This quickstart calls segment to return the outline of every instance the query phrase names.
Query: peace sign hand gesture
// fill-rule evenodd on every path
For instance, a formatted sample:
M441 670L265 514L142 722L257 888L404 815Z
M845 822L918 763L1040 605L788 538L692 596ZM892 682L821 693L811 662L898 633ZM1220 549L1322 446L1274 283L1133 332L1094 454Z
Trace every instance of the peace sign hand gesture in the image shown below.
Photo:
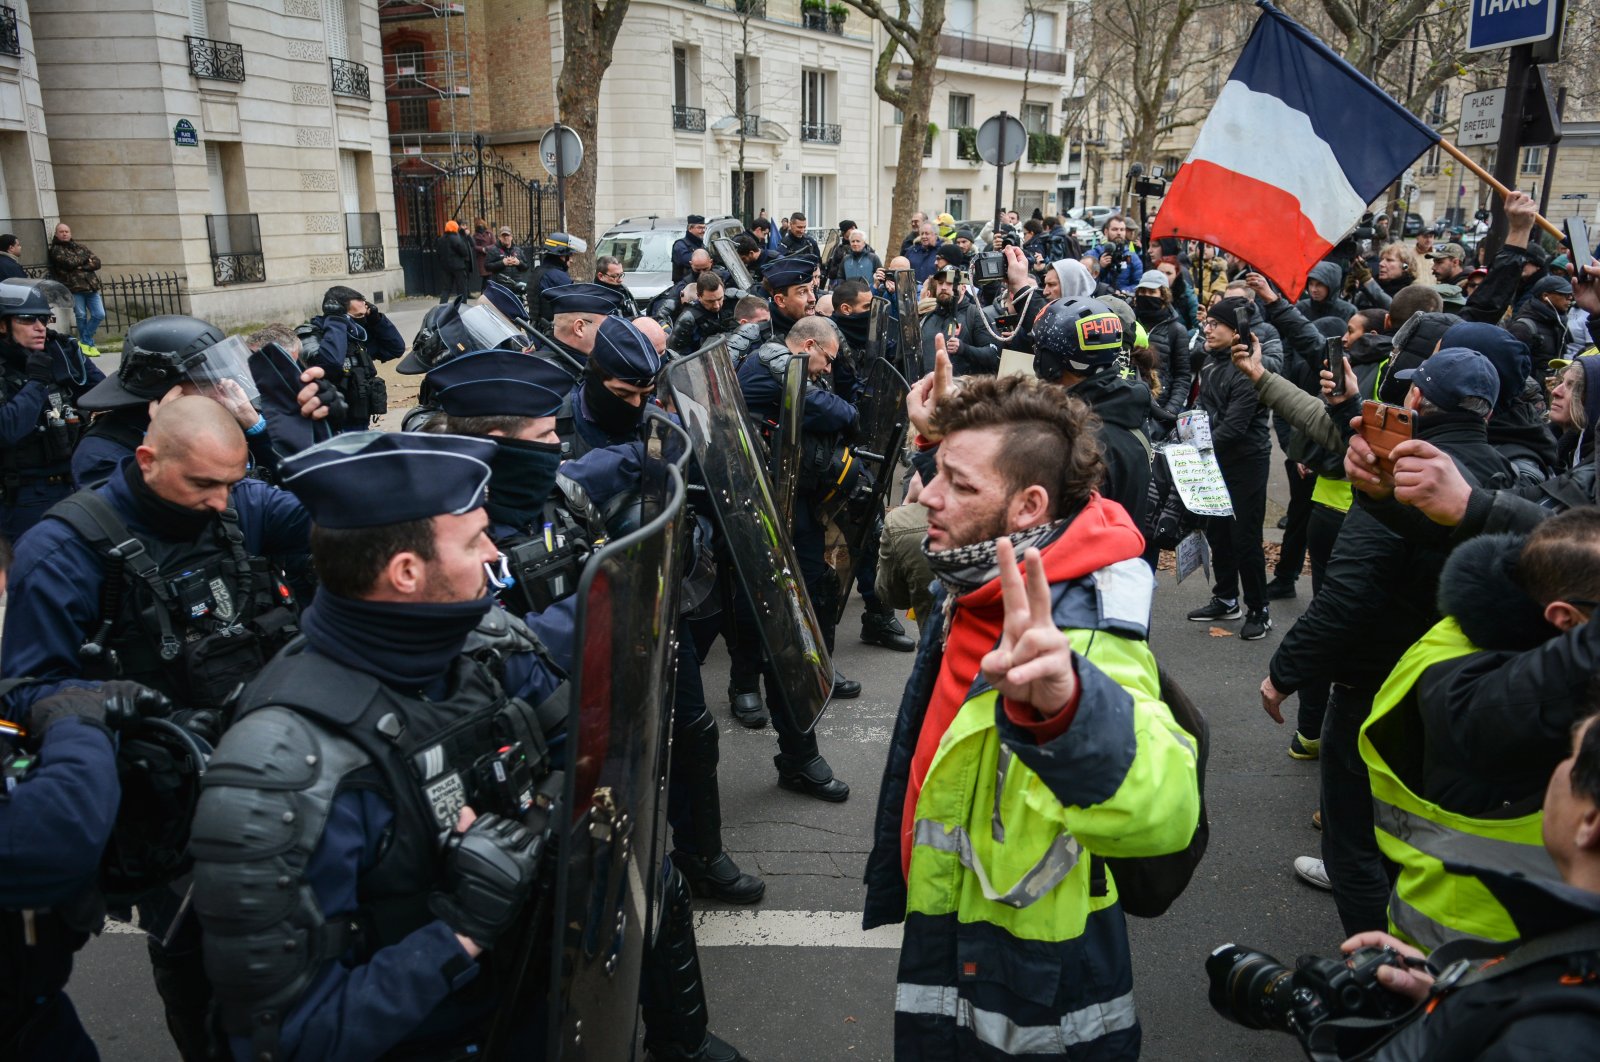
M1053 623L1050 591L1039 549L1029 547L1023 559L1027 570L1026 587L1016 562L1014 547L1008 538L996 540L1004 616L1003 633L998 647L984 656L980 665L983 678L1010 702L1030 705L1044 720L1054 717L1075 699L1078 684L1070 641Z

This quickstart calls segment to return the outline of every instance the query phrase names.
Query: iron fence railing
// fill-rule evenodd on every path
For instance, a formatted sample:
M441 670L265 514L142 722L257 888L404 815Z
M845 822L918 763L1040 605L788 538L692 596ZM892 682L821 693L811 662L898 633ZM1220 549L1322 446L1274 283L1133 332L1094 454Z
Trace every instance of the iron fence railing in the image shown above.
M17 13L15 9L9 6L0 6L0 53L20 58L21 52Z
M376 212L364 213L348 213L344 215L348 265L351 273L376 272L385 269L385 258L382 237L380 215Z
M672 109L673 121L673 128L680 131L701 132L706 131L706 113L704 109L699 107L679 106L675 105Z
M242 45L190 36L186 36L185 40L188 46L190 71L197 77L240 82L246 80Z
M841 128L839 124L803 122L801 126L801 140L807 142L834 145L838 145L841 141Z
M162 314L180 314L184 312L183 300L185 277L177 273L152 273L102 278L100 291L105 313L105 328L107 332L124 333L134 324L146 318Z
M329 61L331 70L332 90L334 94L361 98L370 100L371 96L369 73L368 68L363 64L337 57L330 57Z
M218 286L265 281L265 274L258 214L236 214L232 215L208 215L206 219L214 284Z

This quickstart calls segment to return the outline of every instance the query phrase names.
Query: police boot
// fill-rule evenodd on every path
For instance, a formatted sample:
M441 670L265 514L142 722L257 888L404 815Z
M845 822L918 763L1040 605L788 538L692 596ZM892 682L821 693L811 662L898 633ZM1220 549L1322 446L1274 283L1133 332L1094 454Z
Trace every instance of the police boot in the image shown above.
M780 753L773 758L779 772L779 787L809 795L828 802L841 803L849 797L849 785L834 777L831 767L821 755L817 754L803 760Z
M693 851L674 850L670 860L688 881L694 894L730 903L745 904L758 902L764 895L765 883L758 877L742 872L723 849L718 774L718 733L714 719L704 712L673 734L672 783L669 789L669 817L674 823L674 842Z
M674 864L669 867L662 900L661 923L655 942L645 951L641 981L641 1007L646 1057L654 1062L749 1062L735 1049L709 1032L706 997L695 942L689 884Z
M765 728L769 723L769 715L758 690L740 691L730 688L728 692L731 714L736 721L746 728L753 729Z
M865 643L900 652L911 652L917 647L915 641L909 637L892 609L875 602L868 605L862 615L861 640Z

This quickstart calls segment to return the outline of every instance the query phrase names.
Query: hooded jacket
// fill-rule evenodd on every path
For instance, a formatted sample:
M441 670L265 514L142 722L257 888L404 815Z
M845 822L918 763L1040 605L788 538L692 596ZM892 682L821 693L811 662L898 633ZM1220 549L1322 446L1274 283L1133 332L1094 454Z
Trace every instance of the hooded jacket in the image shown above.
M1542 484L1558 467L1558 451L1548 425L1542 388L1531 375L1528 348L1510 332L1495 326L1476 322L1461 322L1448 329L1440 339L1440 347L1465 347L1483 354L1494 365L1500 384L1499 394L1488 427L1488 440L1510 460L1517 474L1517 483Z
M1548 373L1548 364L1551 359L1564 357L1568 334L1566 318L1539 295L1524 300L1507 327L1510 333L1527 345L1534 379L1543 381Z
M1484 535L1455 549L1440 575L1439 612L1454 618L1477 651L1432 665L1412 687L1426 736L1422 756L1422 796L1451 812L1475 817L1527 813L1539 806L1550 772L1570 751L1571 727L1586 715L1586 695L1592 677L1600 668L1600 623L1587 623L1563 634L1543 620L1542 609L1519 585L1514 574L1524 540L1519 534Z
M1151 447L1142 429L1150 401L1150 390L1144 383L1124 378L1113 366L1087 378L1071 388L1071 393L1084 400L1100 418L1099 438L1106 462L1106 473L1099 490L1105 497L1122 505L1142 533L1148 533L1149 486L1151 478Z
M1335 317L1346 321L1357 312L1355 306L1340 296L1343 280L1343 275L1339 265L1335 262L1324 260L1315 264L1309 272L1308 281L1314 280L1326 286L1329 292L1327 299L1319 302L1312 299L1308 288L1295 305L1310 322L1323 317Z
M1150 349L1155 358L1156 367L1161 383L1161 393L1157 401L1160 408L1173 416L1182 411L1187 403L1192 377L1187 348L1188 335L1174 307L1168 306L1152 312L1141 312L1134 306L1139 323L1146 329Z
M1390 404L1401 405L1410 388L1410 381L1395 378L1397 372L1416 368L1438 348L1440 339L1446 331L1462 320L1455 315L1443 312L1423 312L1412 315L1394 334L1392 356L1384 367L1376 390L1363 389L1363 394Z

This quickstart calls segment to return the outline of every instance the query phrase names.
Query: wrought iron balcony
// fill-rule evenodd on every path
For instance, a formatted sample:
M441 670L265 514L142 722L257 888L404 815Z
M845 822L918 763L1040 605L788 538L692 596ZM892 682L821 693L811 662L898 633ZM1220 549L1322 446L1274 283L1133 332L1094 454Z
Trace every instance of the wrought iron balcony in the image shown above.
M674 131L705 132L706 128L706 113L704 108L674 105L672 109Z
M334 94L361 98L370 100L371 94L368 68L363 64L331 56L329 60L332 77L332 90Z
M841 142L841 127L836 124L803 122L801 126L801 138L803 142L837 145Z
M344 216L346 233L348 266L351 273L377 272L385 269L385 258L382 240L380 215L375 212L363 213L348 213Z
M206 219L214 282L216 286L265 281L265 274L258 215L254 214L208 215Z
M242 45L190 36L185 36L189 51L189 64L191 72L195 77L241 82L245 81L245 71Z
M20 57L21 51L16 10L9 6L0 6L0 54Z
M760 136L761 117L756 114L745 114L740 116L740 134L746 137Z

